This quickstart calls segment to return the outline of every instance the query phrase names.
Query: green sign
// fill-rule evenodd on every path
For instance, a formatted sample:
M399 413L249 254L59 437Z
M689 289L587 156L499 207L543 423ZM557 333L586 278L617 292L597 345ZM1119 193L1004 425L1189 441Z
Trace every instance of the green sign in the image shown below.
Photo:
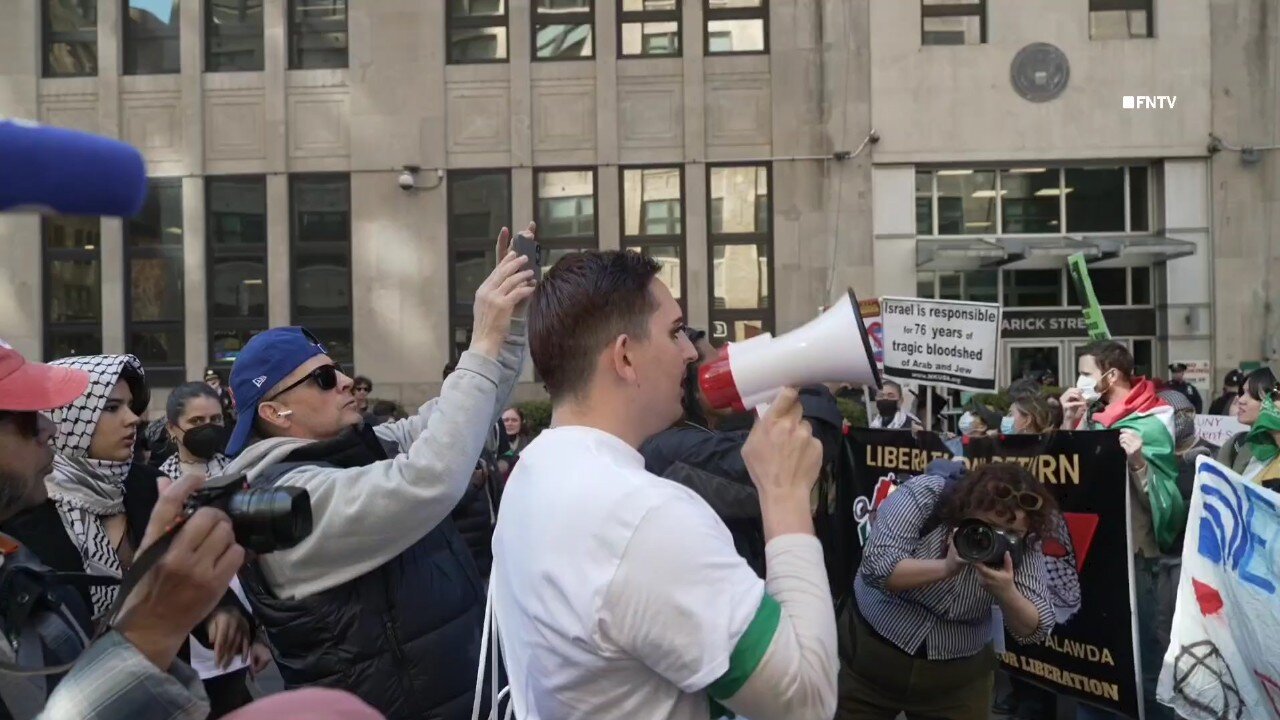
M1111 335L1091 284L1085 259L1083 253L1078 253L1068 257L1068 269L1082 304L1082 310L1089 338L1093 340L1103 340L1110 339Z

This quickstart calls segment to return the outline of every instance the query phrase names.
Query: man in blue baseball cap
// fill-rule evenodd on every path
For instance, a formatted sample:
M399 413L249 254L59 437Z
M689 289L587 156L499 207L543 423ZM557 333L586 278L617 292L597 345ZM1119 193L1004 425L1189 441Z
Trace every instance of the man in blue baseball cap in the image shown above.
M245 474L254 488L297 486L310 492L313 533L296 547L254 558L241 573L242 583L267 633L287 687L319 685L350 690L390 718L468 718L471 714L485 594L472 557L449 517L467 488L488 431L502 411L519 374L525 352L525 302L533 290L533 274L524 255L509 251L509 232L504 227L498 239L498 265L476 292L473 340L437 398L424 404L414 417L373 427L364 423L352 392L353 381L328 355L314 335L299 327L273 328L250 339L232 366L230 382L239 415L226 452L235 458L224 474Z

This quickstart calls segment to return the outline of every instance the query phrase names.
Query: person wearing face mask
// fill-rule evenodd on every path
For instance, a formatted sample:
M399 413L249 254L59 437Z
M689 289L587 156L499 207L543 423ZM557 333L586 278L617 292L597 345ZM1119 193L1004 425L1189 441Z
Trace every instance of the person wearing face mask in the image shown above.
M1009 416L1012 420L1012 432L1004 434L1030 434L1041 435L1053 432L1056 427L1053 423L1053 412L1050 402L1040 394L1022 396L1012 402Z
M1139 595L1152 603L1176 584L1176 559L1180 554L1188 504L1178 486L1176 408L1158 395L1150 379L1133 376L1133 358L1125 346L1112 341L1099 341L1086 346L1078 362L1079 378L1075 387L1068 389L1061 397L1064 414L1063 429L1120 429L1120 443L1126 454L1131 527L1137 551L1135 570ZM1160 627L1167 625L1157 611L1139 623L1140 642L1143 646L1143 692L1147 718L1173 717L1155 700L1155 686L1169 631L1164 630L1165 644L1160 646ZM1080 718L1110 717L1110 713L1081 705Z
M870 422L869 427L880 429L907 429L923 426L918 418L902 407L903 391L901 384L891 381L885 381L875 402L878 415Z
M162 474L170 478L179 477L186 472L198 472L209 477L216 477L230 461L224 454L229 433L225 424L218 392L205 383L191 382L179 386L170 393L166 406L166 429L177 449L176 453L165 461L159 468Z
M1144 552L1154 556L1177 550L1188 509L1177 488L1174 448L1174 410L1157 395L1154 384L1147 378L1133 376L1134 360L1126 347L1113 341L1098 341L1085 347L1078 361L1079 376L1076 386L1065 391L1061 398L1064 414L1063 429L1117 429L1128 459L1129 474L1135 502L1131 503L1135 534L1150 542L1142 544Z
M1002 417L996 412L985 406L975 404L971 409L966 411L960 418L958 426L961 436L983 437L997 431L1002 422Z
M230 461L223 453L226 447L228 434L218 393L204 382L191 382L179 386L170 393L166 405L167 430L178 450L161 465L162 480L195 473L210 478L218 476ZM247 681L250 668L255 674L266 668L270 658L270 651L261 639L255 639L245 652L225 653L220 656L193 637L191 647L190 665L199 674L210 702L210 718L219 718L253 701ZM230 587L242 604L249 606L238 579L234 577Z

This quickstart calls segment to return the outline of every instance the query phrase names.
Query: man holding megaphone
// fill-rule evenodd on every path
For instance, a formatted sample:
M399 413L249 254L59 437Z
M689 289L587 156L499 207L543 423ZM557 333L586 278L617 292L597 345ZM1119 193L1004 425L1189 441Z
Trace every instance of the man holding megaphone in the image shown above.
M719 716L722 706L755 720L829 720L835 712L837 663L834 614L823 555L810 514L810 491L817 477L823 451L802 416L796 391L779 387L831 380L879 384L873 370L858 378L853 369L871 358L848 307L838 308L792 334L730 346L715 387L739 409L770 403L741 452L759 494L766 544L767 579L761 580L738 555L728 530L707 504L691 490L647 472L638 446L680 418L686 366L696 358L679 306L657 275L658 264L634 252L587 252L566 256L545 276L532 297L529 321L531 356L553 400L552 427L527 447L508 483L494 537L493 606L516 717L526 720L613 717L696 720ZM854 358L811 358L846 349L835 341L854 337Z

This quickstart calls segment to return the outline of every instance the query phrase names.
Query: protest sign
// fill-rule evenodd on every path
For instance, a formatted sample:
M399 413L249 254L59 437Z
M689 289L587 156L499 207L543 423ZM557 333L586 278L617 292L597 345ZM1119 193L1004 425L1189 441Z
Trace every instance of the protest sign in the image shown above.
M1195 415L1195 426L1197 434L1200 439L1217 447L1221 447L1236 435L1249 429L1233 417L1227 416L1203 415Z
M1068 270L1082 304L1082 310L1087 327L1088 335L1091 340L1105 340L1111 338L1111 334L1097 299L1088 273L1086 261L1083 253L1075 253L1068 258Z
M953 387L963 390L995 391L1001 308L996 304L905 298L884 298L881 302L884 343L884 374L891 378L912 382Z
M1024 646L1007 636L1001 659L1006 672L1125 716L1137 718L1140 699L1130 589L1132 583L1127 528L1125 457L1114 432L1062 432L1049 436L1016 435L965 440L963 461L971 467L998 460L1022 464L1052 492L1064 518L1055 535L1043 544L1050 595L1059 621L1053 632L1042 644ZM923 472L932 460L953 457L945 442L934 433L854 428L846 444L852 465L853 490L841 497L852 499L852 521L857 529L852 559L856 564L868 539L875 509L901 483Z
M1207 458L1200 458L1189 514L1170 645L1165 654L1158 689L1158 699L1189 720L1272 720L1280 716L1280 651L1275 641L1280 631L1277 590L1280 581L1280 495L1243 480L1231 470Z

